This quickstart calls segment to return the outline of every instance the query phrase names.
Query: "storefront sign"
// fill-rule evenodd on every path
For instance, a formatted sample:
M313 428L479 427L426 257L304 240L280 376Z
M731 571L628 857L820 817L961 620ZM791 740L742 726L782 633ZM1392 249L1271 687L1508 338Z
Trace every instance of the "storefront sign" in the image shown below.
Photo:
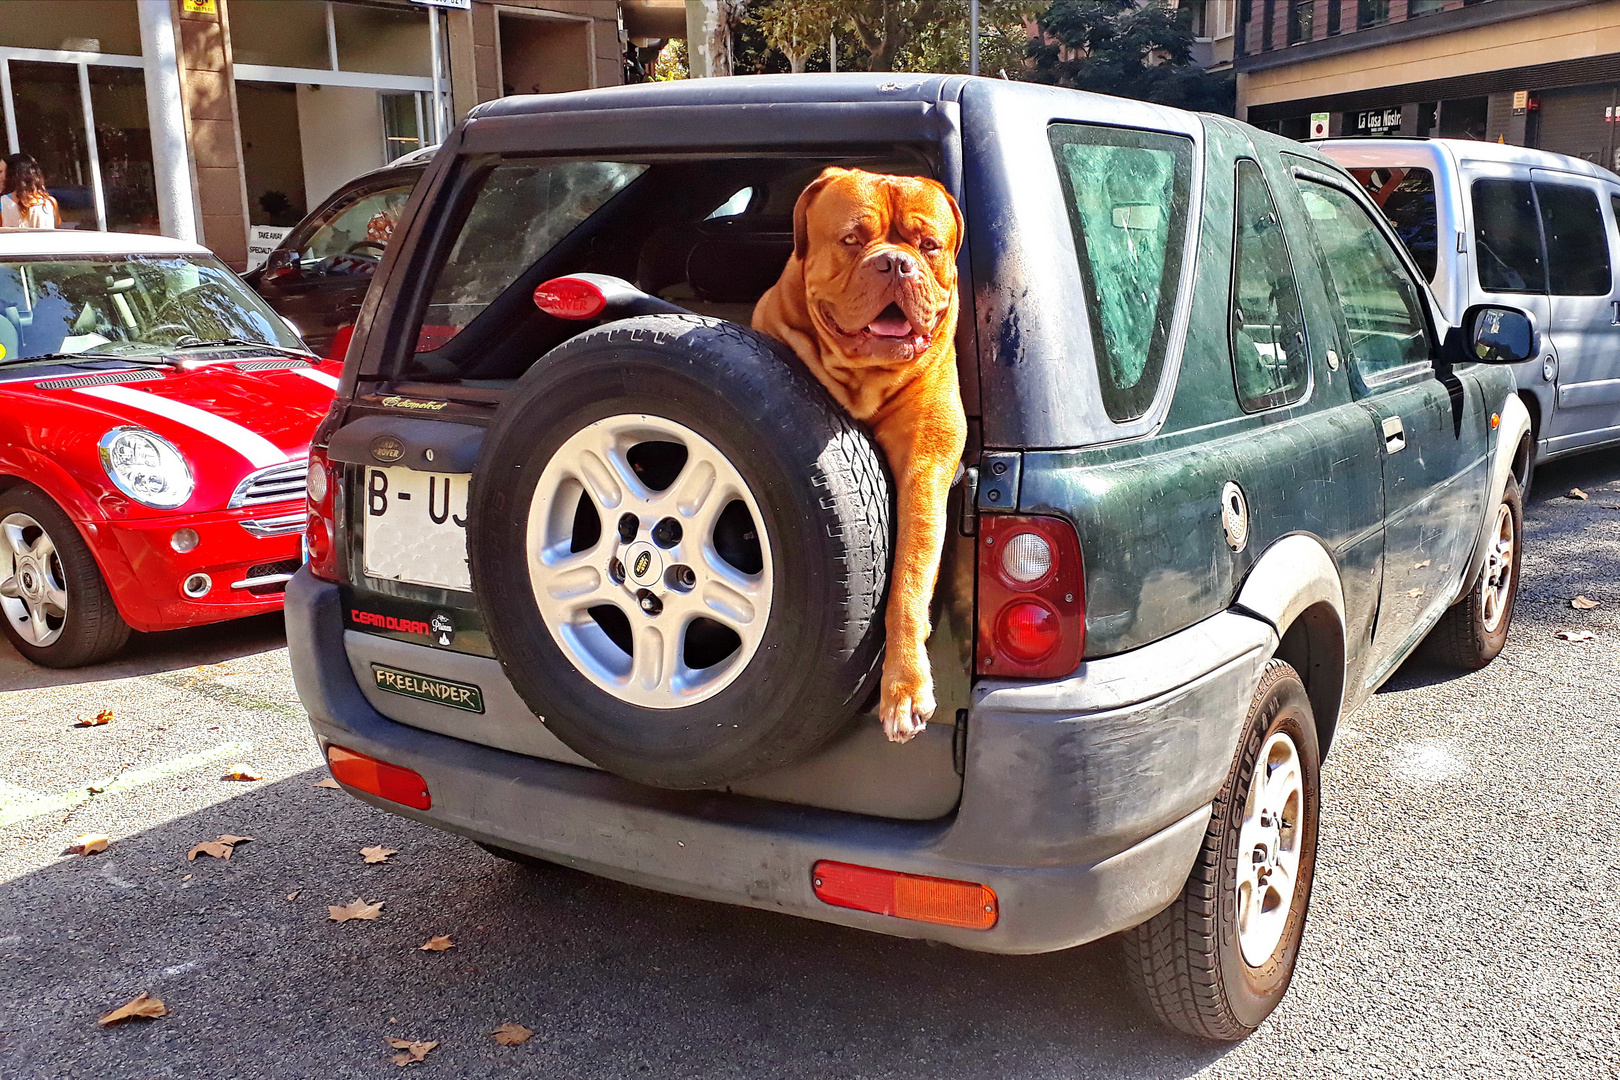
M288 227L254 225L250 227L248 246L247 270L251 270L264 263L269 254L277 247L282 239L292 230Z
M1310 138L1314 139L1327 138L1329 131L1329 112L1311 113L1310 122Z
M1512 108L1515 110L1526 110L1528 107L1528 91L1521 90L1513 93L1512 100Z
M184 13L217 16L217 0L183 0L182 9Z
M1354 130L1356 135L1374 136L1387 134L1399 130L1402 119L1402 109L1397 106L1388 108L1362 111L1355 114Z
M426 6L456 10L470 10L470 0L411 0L415 3Z

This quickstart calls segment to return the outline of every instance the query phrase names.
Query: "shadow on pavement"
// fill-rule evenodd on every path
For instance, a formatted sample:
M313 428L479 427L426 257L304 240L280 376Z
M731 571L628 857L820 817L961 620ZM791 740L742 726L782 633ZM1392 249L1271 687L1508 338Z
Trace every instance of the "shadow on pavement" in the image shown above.
M558 867L526 868L499 861L466 841L379 813L341 792L310 787L323 773L314 770L129 837L94 858L68 858L0 886L0 1052L17 1076L395 1076L386 1037L440 1041L426 1066L438 1075L579 1077L1044 1075L1167 1078L1187 1076L1222 1056L1224 1048L1172 1036L1135 1010L1109 941L1046 957L998 957L852 931L787 916L665 896ZM160 1020L101 1030L95 1018L144 991L165 1000L171 1013ZM184 859L189 847L225 832L255 836L228 862ZM375 922L329 923L326 907L359 898L386 903ZM508 1020L538 1033L526 1046L499 1047L489 1033ZM386 864L364 865L357 850L373 843L400 849ZM416 948L438 933L454 938L453 950L427 953Z
M105 663L76 669L63 670L40 667L23 658L4 637L0 637L0 691L21 690L120 679L215 663L285 647L283 616L279 612L218 624L152 634L134 634L123 651Z

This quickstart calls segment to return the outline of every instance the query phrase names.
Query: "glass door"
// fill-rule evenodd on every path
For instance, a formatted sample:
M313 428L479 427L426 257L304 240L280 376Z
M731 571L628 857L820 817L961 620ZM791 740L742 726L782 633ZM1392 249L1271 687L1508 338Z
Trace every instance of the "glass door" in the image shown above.
M77 65L59 63L9 60L18 152L34 157L43 172L49 192L58 200L63 228L97 229L98 223L96 188L92 174L92 158Z

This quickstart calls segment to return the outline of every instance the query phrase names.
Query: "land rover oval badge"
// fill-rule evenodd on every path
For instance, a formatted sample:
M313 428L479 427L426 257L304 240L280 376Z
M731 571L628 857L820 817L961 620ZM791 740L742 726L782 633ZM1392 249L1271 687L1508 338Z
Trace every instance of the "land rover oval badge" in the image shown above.
M392 436L384 435L373 440L370 445L370 451L375 460L385 463L391 463L400 460L404 455L404 447L400 440Z

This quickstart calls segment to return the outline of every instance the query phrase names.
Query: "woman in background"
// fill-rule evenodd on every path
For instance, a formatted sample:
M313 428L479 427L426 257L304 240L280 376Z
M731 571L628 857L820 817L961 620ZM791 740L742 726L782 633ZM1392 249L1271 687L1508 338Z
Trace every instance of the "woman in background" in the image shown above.
M56 199L47 192L43 174L35 160L27 154L13 154L4 159L4 194L0 196L0 226L42 229L56 229L60 223L60 210Z

